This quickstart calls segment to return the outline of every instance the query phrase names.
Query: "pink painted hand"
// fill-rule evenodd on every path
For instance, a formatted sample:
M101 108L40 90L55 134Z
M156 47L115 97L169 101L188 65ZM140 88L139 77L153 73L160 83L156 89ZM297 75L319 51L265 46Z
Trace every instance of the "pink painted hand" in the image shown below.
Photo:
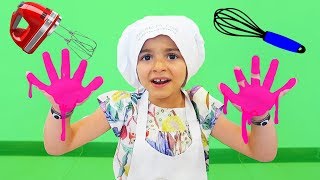
M287 92L294 87L297 81L295 78L292 78L284 85L279 89L274 92L270 92L270 89L273 83L274 79L279 63L277 59L273 59L270 64L268 71L262 85L260 85L260 62L258 56L252 56L251 77L251 84L248 83L240 68L236 67L234 71L237 82L239 86L240 92L236 95L225 83L220 83L218 87L224 97L224 105L223 112L227 115L227 107L228 99L236 107L242 112L242 135L243 139L246 144L248 143L248 138L246 126L246 123L251 124L251 119L265 114L269 112L275 104L275 116L274 120L275 124L278 124L278 110L279 98Z
M67 112L71 112L76 106L82 104L90 95L90 94L101 86L103 82L103 78L99 76L94 78L86 87L82 87L82 81L86 72L87 62L86 60L82 60L79 65L73 77L70 79L70 57L68 49L62 49L61 77L59 80L59 78L50 57L50 55L47 51L43 53L43 59L47 73L51 83L50 85L43 84L32 72L27 72L26 77L29 83L29 97L32 98L32 85L36 86L39 89L44 92L45 95L49 100L53 107L59 107L55 110L61 111L62 121L62 129L61 140L64 141L65 139L65 116Z

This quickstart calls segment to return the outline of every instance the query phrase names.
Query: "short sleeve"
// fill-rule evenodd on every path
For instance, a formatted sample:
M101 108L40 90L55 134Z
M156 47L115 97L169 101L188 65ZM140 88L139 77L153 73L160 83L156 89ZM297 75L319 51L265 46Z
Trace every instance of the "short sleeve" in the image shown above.
M208 137L212 130L219 116L222 112L223 104L212 96L204 88L200 86L197 86L192 88L191 93L192 100L196 111L197 116L203 131L205 133L206 137ZM207 106L206 99L207 101L207 96L209 96L209 106Z
M114 133L117 137L121 137L121 135L126 128L127 124L126 123L129 117L133 116L134 109L136 106L131 99L131 93L124 91L112 91L99 95L98 98L97 97L100 106L104 113Z

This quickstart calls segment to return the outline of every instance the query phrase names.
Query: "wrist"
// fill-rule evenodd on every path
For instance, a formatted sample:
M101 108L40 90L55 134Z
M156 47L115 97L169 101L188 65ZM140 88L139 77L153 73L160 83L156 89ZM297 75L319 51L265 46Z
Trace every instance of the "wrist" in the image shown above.
M53 118L58 119L62 119L62 115L61 112L57 111L54 107L53 105L50 110L51 114L52 114ZM72 111L66 112L64 116L66 116L63 118L68 118L72 115L73 111L74 110L70 110Z
M270 119L270 113L266 113L268 114L263 118L261 119L260 117L258 121L256 117L255 121L252 117L251 123L258 126L266 126L268 123Z
M60 106L56 104L52 104L51 108L52 108L56 111L60 113L61 113L61 111L59 107Z
M267 112L259 116L254 116L252 117L252 121L256 121L254 122L259 121L261 121L268 116L269 112Z

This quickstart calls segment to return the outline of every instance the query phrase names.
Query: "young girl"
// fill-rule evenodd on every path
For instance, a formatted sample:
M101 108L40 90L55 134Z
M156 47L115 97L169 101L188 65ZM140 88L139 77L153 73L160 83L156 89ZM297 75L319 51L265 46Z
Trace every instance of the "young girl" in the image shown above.
M209 140L210 135L239 152L254 159L265 162L274 160L277 152L277 139L275 129L270 117L269 111L273 105L260 109L266 101L260 101L261 98L251 98L253 93L247 93L247 96L237 96L223 84L219 84L220 89L225 97L231 101L239 110L245 113L246 104L256 104L251 110L256 113L250 117L251 131L248 135L248 142L242 140L244 129L228 120L222 113L223 104L211 96L203 87L197 86L187 91L182 90L188 80L196 73L203 63L204 59L204 42L197 26L192 20L181 16L149 16L137 21L126 28L119 41L118 48L118 67L121 73L128 83L137 89L135 92L119 91L113 91L102 94L98 98L100 106L94 113L70 125L70 120L74 107L84 102L94 90L98 88L102 83L101 77L96 78L85 88L80 85L85 72L86 61L82 61L74 76L70 79L70 72L69 51L65 48L62 52L61 78L59 79L47 52L43 54L44 59L51 83L51 86L44 85L31 73L26 74L29 82L42 90L52 103L52 107L47 117L44 132L44 142L46 151L52 155L61 155L77 148L96 138L111 129L119 139L113 162L115 179L142 180L166 179L171 180L206 180L209 162ZM260 84L259 58L253 57L252 82ZM240 90L247 89L254 87L247 83L240 69L236 67L235 71ZM291 86L287 84L272 97L276 100L295 85L295 79ZM277 63L273 62L266 76L273 80L276 71ZM61 141L59 137L61 133L61 123L58 119L66 120L62 125L65 140ZM248 97L245 102L241 104L239 98ZM259 88L252 88L259 94ZM268 81L269 90L272 82Z

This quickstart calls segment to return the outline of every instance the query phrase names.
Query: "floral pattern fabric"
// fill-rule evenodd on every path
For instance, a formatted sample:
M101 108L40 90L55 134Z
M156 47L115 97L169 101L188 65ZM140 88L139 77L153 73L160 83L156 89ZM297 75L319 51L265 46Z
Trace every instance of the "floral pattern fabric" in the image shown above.
M143 92L137 90L136 92L118 91L111 91L103 94L98 97L99 103L114 133L119 139L118 144L114 158L114 172L117 179L123 180L127 178L130 168L131 157L135 140L135 133L137 121L137 104L140 99ZM185 108L161 108L149 102L148 105L148 111L146 133L146 142L152 147L160 153L170 156L175 156L184 153L192 142L191 136L186 118ZM222 103L209 95L209 108L206 102L208 92L200 86L194 86L191 90L187 91L197 115L198 120L200 124L202 142L204 150L204 154L207 170L208 172L209 158L209 136L215 124L218 117L222 111Z

